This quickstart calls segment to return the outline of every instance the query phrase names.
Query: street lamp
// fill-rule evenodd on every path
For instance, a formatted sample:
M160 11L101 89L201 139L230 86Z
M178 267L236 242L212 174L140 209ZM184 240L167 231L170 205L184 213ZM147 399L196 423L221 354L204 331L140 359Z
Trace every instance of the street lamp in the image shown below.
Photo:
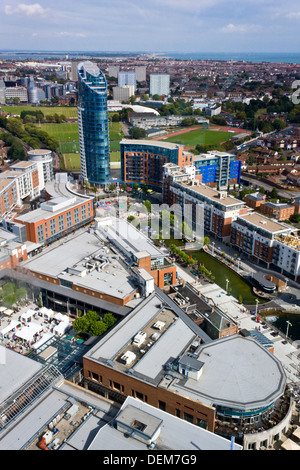
M239 258L237 258L238 266L238 272L239 274L240 264L241 259Z
M226 279L226 291L228 294L228 287L229 279Z
M286 337L288 337L288 334L289 326L293 326L292 325L289 321L286 321L287 324Z
M215 242L212 242L213 250L212 251L212 255L214 255Z
M259 301L260 300L256 299L256 312L255 315L257 319L258 309L258 305Z

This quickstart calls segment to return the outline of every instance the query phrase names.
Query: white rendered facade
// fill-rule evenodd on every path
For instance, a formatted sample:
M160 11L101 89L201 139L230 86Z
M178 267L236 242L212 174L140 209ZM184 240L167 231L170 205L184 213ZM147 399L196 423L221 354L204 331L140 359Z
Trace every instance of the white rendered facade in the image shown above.
M51 150L37 149L39 150L34 150L28 151L28 156L29 160L35 162L37 166L39 177L39 188L40 190L44 189L46 183L50 182L54 179L53 166L53 159Z
M170 75L168 74L150 74L150 94L151 96L155 95L159 95L160 96L164 95L168 96L170 92Z

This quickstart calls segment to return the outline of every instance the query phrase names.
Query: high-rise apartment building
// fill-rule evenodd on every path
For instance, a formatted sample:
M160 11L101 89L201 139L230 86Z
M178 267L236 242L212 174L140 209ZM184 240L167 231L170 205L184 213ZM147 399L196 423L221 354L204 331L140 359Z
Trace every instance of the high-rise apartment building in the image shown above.
M78 74L77 69L78 65L78 61L72 61L71 64L71 70L69 76L70 80L74 81L78 81Z
M136 78L137 82L142 82L146 81L146 66L136 66L135 69L136 74Z
M107 84L105 76L101 70L93 63L89 61L78 63L78 83L79 95L78 118L81 168L81 175L83 179L95 184L103 184L107 183L110 177L110 171L109 128L107 98Z
M156 95L162 96L163 95L168 96L170 92L170 76L169 74L165 74L153 73L154 74L150 74L150 94L151 96Z
M26 87L16 86L12 87L6 87L5 90L5 97L6 101L13 98L19 98L20 102L23 102L27 103L28 101L28 92Z
M5 104L5 83L3 79L1 77L0 82L0 104Z
M136 72L132 71L122 71L118 73L118 86L121 87L122 87L126 85L132 85L134 86L134 90L136 90Z
M134 86L132 85L126 85L122 87L113 87L113 98L115 101L124 102L129 101L130 96L134 96Z
M143 140L124 139L120 142L121 162L121 179L128 184L146 184L158 188L162 188L163 178L163 165L170 162L183 167L193 164L193 160L194 156L191 152L185 151L184 146L168 142L151 141Z
M115 65L112 65L108 66L107 72L109 77L113 77L118 78L118 74L120 69L120 67Z

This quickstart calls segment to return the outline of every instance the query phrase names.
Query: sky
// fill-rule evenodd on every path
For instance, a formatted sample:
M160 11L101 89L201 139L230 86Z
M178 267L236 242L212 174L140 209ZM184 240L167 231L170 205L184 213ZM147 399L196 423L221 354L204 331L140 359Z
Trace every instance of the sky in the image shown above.
M300 0L132 0L44 0L21 2L16 0L0 0L0 50L82 51L147 52L300 52Z

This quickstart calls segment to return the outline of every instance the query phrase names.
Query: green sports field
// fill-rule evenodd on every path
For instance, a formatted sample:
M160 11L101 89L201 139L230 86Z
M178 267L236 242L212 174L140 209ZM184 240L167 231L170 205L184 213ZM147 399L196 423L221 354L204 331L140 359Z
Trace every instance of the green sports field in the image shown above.
M40 129L44 130L50 135L56 138L60 142L67 142L67 143L75 141L79 142L78 123L72 123L68 122L69 123L46 123L40 125Z
M80 156L79 154L67 153L69 154L65 154L65 159L67 168L66 169L70 171L80 171Z
M79 141L78 127L78 123L64 123L56 124L48 123L46 124L41 124L41 128L54 137L59 141L59 152L65 156L65 160L67 167L66 169L72 171L80 171ZM118 122L109 123L110 145L110 158L111 162L120 162L120 141L124 136L121 124ZM64 167L64 162L62 158L61 162Z
M219 131L208 130L202 129L198 129L200 130L195 130L185 133L178 135L174 135L174 137L170 137L162 140L175 143L181 144L187 146L191 146L195 147L197 144L206 145L210 145L219 144L226 141L230 140L235 134L231 132Z

